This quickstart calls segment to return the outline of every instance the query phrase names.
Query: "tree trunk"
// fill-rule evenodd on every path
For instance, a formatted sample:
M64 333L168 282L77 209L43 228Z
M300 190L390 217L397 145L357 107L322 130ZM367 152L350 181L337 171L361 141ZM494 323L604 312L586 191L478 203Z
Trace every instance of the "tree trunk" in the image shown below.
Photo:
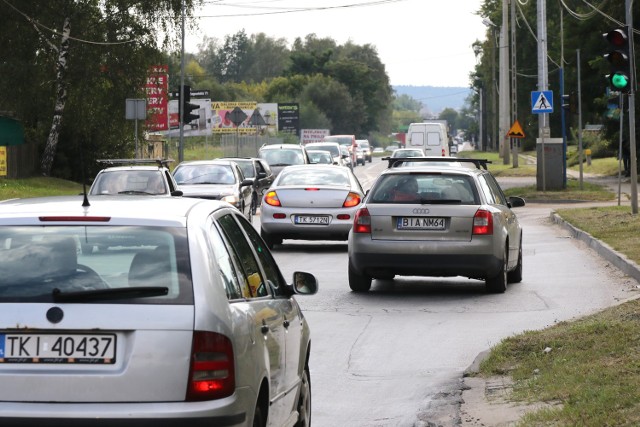
M41 172L45 177L50 175L57 147L63 116L64 109L67 97L67 85L65 78L67 67L67 61L69 46L70 24L70 18L67 17L64 22L61 43L58 52L58 57L56 79L56 83L57 87L56 94L57 95L52 123L47 141L41 162Z

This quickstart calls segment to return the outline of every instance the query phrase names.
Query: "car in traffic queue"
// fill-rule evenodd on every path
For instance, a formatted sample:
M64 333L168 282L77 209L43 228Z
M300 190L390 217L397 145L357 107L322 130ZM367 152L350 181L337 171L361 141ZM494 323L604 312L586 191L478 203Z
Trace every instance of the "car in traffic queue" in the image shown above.
M310 425L311 405L309 362L311 334L295 296L316 293L318 281L309 273L293 272L293 282L288 284L255 228L234 208L224 202L182 197L138 196L88 197L86 205L81 196L51 197L0 201L0 415L1 426L179 426L261 426ZM105 247L99 251L83 249L90 247Z
M253 181L253 192L251 198L251 212L255 215L261 200L265 192L271 185L274 181L275 177L269 165L264 159L254 158L224 157L223 159L235 161L242 171L245 178Z
M182 194L168 167L172 159L101 159L97 162L106 166L97 173L89 190L89 195L103 195L107 196L120 195L152 195L181 196Z
M353 223L354 216L364 197L364 192L358 180L350 169L328 165L311 165L307 166L293 166L283 170L263 199L260 219L261 235L269 248L282 243L284 239L317 240L346 240Z
M345 167L348 167L351 171L358 164L353 161L352 155L349 152L346 146L342 145L341 144L340 148Z
M275 176L277 176L286 166L297 165L310 164L311 162L304 146L296 144L273 144L269 145L263 145L258 152L258 157L264 159L269 165Z
M420 157L424 157L425 155L424 150L417 148L400 148L393 151L389 157L383 158L383 160L388 160L388 167L392 166L395 159L403 158Z
M185 197L194 197L215 200L220 200L228 203L235 207L250 221L252 216L252 199L254 180L245 178L238 164L232 160L218 159L214 160L184 161L177 165L173 172L174 178L182 190Z
M358 292L369 291L373 279L393 279L396 275L446 277L461 276L485 281L486 291L493 293L505 292L508 284L522 281L522 229L512 208L524 206L526 201L519 197L506 197L490 172L480 168L456 167L433 165L386 168L375 182L362 206L358 209L348 241L348 272L350 289Z
M313 142L305 145L306 150L325 150L330 152L333 158L333 163L336 165L345 166L349 165L348 164L349 155L347 151L346 155L337 142Z
M309 156L312 164L326 164L333 165L334 161L333 157L330 152L323 150L306 150Z
M363 150L365 161L370 162L372 162L372 149L370 144L368 140L366 139L359 139L361 140L356 140L356 144Z
M356 165L355 148L357 147L355 135L328 135L323 137L323 142L336 142L342 146L346 147L348 151L350 158L351 163L354 167Z
M355 152L356 164L358 164L364 166L366 162L366 159L364 150L358 146L358 147L355 148Z

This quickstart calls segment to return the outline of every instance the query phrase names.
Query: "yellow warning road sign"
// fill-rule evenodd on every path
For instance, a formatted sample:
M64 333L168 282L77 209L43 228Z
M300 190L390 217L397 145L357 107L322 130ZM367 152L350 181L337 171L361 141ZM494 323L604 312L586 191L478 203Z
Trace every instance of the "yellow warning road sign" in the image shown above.
M525 135L520 124L518 120L514 120L516 121L514 123L507 134L507 137L514 138L523 138L526 136Z

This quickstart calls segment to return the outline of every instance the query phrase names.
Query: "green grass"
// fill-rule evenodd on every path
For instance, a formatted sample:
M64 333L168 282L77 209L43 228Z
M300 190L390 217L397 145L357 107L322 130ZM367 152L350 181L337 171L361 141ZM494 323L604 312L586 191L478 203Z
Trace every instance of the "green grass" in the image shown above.
M8 179L4 178L0 179L0 200L17 198L38 197L48 196L71 195L81 194L83 189L81 184L56 178L46 177L34 177L23 179Z

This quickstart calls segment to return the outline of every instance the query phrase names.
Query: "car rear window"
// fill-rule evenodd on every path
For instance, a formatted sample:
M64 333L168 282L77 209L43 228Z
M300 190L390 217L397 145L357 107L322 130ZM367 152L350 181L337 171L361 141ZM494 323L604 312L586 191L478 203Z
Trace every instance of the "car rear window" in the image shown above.
M164 180L160 170L120 170L116 171L106 171L98 175L91 189L91 195L109 195L133 193L166 194L166 188L164 184Z
M478 204L478 197L473 180L470 176L464 175L440 173L413 173L409 174L390 174L382 175L371 191L367 203L415 203L462 204Z
M158 304L193 304L186 230L179 228L128 226L53 226L49 227L3 226L0 232L0 302L38 301L64 301L69 294L73 294L73 302ZM165 296L148 292L154 288L166 288ZM139 293L132 292L133 288L141 289Z
M327 168L317 169L298 169L290 170L286 169L281 172L281 175L278 179L277 186L313 185L329 185L346 186L350 185L350 180L345 169L343 168L325 167Z
M301 150L286 149L272 149L262 150L260 153L260 157L264 159L268 162L270 166L283 166L305 164L304 159Z
M326 145L318 144L315 144L306 146L310 149L318 150L322 150L330 152L333 157L339 157L340 155L340 151L339 147L331 144L324 144Z

